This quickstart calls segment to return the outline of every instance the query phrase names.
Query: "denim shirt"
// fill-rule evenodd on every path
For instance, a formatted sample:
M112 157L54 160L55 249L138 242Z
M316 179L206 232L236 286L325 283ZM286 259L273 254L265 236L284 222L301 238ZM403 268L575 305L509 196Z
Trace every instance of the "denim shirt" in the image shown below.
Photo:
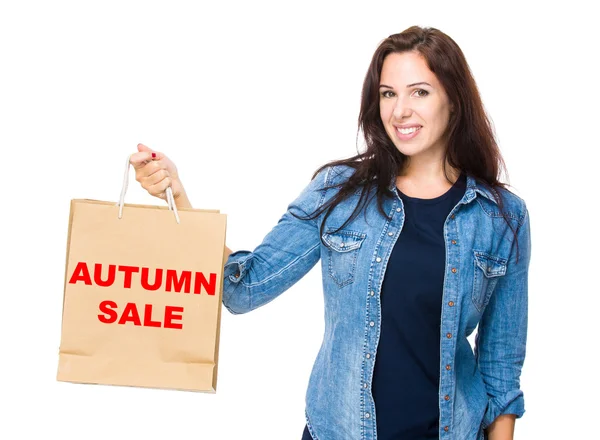
M334 232L350 216L358 201L359 191L338 205L328 217L321 238L320 229L324 214L313 220L300 220L290 214L309 215L333 196L339 188L323 189L348 179L354 169L346 165L323 169L288 207L287 211L254 251L236 251L229 256L224 269L223 304L233 314L245 313L267 304L293 285L321 260L325 313L324 338L311 372L306 397L306 422L314 440L375 440L377 416L371 386L381 326L380 294L388 259L403 227L404 207L397 191L395 177L389 184L394 198L384 198L384 210L392 219L387 219L379 211L375 197L342 231ZM513 232L504 219L490 191L467 173L467 187L463 197L446 218L444 229L446 255L440 333L439 438L446 440L479 440L484 438L483 430L502 414L524 415L524 398L519 384L526 346L528 271L530 256L530 234L528 210L523 200L507 190L497 189L504 201L504 213L517 232L519 256L518 262ZM477 328L474 351L467 338Z

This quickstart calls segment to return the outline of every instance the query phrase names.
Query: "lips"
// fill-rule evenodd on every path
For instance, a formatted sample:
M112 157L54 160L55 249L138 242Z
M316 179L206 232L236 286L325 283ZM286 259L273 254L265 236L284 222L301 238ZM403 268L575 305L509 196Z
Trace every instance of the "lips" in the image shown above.
M409 140L413 138L419 134L422 126L414 124L415 125L401 126L395 126L396 135L400 140L405 141Z
M418 126L404 127L396 127L397 131L405 135L411 134L420 129L422 127L417 125Z

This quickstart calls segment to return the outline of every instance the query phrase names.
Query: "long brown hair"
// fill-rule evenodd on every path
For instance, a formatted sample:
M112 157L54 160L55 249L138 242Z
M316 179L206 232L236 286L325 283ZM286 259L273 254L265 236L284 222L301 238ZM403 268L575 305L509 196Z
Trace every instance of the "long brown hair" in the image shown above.
M380 116L379 101L380 76L384 60L391 53L415 51L423 56L430 70L436 75L454 108L451 113L444 137L447 141L444 164L444 174L449 182L446 163L463 172L469 174L490 190L498 204L503 217L513 231L516 241L516 232L504 213L502 199L495 188L508 189L506 184L498 180L500 171L506 172L506 167L495 138L493 129L486 113L476 84L462 50L448 35L435 28L413 26L400 33L391 35L380 43L373 56L363 83L360 112L358 119L358 131L362 131L366 144L365 151L349 158L330 162L318 168L313 177L328 166L346 165L355 169L354 173L345 182L327 188L340 187L338 193L309 216L296 218L314 219L327 209L320 231L322 237L325 222L335 206L362 188L357 205L350 217L336 231L341 229L354 219L368 202L367 196L374 187L378 207L383 216L390 218L383 210L383 198L395 196L388 185L407 163L407 157L396 148L385 130Z

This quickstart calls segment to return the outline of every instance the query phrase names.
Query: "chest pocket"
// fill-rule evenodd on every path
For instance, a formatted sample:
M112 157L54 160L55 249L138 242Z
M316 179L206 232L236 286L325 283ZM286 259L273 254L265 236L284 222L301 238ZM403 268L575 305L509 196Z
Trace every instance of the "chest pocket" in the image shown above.
M334 233L326 232L322 237L327 246L327 261L329 274L339 287L343 287L353 282L354 280L359 249L367 234L358 232L346 230L341 230Z
M474 251L474 275L472 297L473 302L478 311L482 312L487 305L494 289L500 277L505 275L507 260L503 258L494 256L483 252Z

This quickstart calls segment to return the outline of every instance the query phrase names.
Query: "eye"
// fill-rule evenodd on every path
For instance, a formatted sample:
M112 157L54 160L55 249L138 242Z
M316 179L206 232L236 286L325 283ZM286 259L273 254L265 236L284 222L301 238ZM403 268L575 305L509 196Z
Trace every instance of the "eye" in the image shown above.
M419 97L424 97L430 94L429 93L429 92L423 89L417 89L416 88L415 93L417 93Z
M391 91L389 90L385 90L381 92L380 95L385 98L390 98L395 94Z

